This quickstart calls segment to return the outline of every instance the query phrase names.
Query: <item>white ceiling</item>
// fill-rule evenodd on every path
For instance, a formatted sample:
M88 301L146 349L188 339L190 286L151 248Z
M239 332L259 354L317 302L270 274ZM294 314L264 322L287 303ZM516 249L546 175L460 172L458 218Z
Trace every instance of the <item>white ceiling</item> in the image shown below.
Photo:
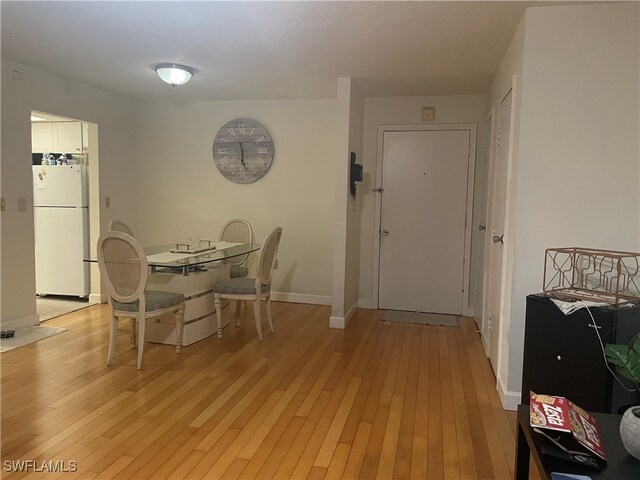
M143 100L182 100L268 99L336 97L336 78L343 76L354 77L365 96L485 93L526 8L551 2L403 2L395 1L373 2L185 2L69 2L65 1L11 2L1 1L1 44L3 57L67 78ZM152 68L159 62L183 63L194 68L196 74L187 86L174 88L162 83Z

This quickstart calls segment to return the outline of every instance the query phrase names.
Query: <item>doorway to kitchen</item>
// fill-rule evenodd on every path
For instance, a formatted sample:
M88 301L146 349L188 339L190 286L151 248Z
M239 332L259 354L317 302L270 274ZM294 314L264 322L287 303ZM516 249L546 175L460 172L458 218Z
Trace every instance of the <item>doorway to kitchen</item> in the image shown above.
M31 159L34 218L34 253L36 272L36 309L41 322L85 307L97 301L92 292L92 271L84 260L90 256L91 246L96 243L100 230L99 209L98 126L90 122L39 111L31 111L31 124L32 152Z

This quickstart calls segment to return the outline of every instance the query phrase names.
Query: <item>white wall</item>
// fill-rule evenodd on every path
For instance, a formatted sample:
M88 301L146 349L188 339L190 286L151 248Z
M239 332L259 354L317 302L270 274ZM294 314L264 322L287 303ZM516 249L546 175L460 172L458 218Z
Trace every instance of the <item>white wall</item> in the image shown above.
M359 292L360 259L361 239L361 217L363 201L363 191L362 182L356 182L356 195L355 199L349 192L347 196L346 272L344 310L347 323L358 306ZM364 105L364 98L356 86L352 82L350 100L349 135L349 151L347 157L342 159L346 164L350 165L350 152L356 153L356 163L361 164L363 139ZM347 179L350 179L350 167L347 173Z
M422 123L422 106L432 106L436 108L436 121L428 123L474 123L478 125L478 138L482 138L482 126L484 122L486 95L444 95L440 96L412 97L369 97L364 99L363 155L357 160L364 164L364 180L358 187L358 196L362 199L359 295L359 303L362 308L378 308L374 303L374 272L375 210L376 194L370 191L377 186L376 180L378 133L378 125L405 125ZM481 158L481 154L477 151L476 158ZM481 141L477 147L481 149Z
M122 96L110 93L2 59L1 84L2 175L1 180L2 195L6 200L6 211L2 212L1 237L1 320L3 328L28 325L36 322L33 208L31 162L31 130L30 111L35 110L99 124L99 148L101 155L100 186L101 196L111 196L111 208L102 212L101 219L104 228L111 217L124 215L133 222L137 221L138 181L135 146L136 133L135 102ZM18 212L17 205L20 197L26 198L27 207L25 212ZM22 72L22 80L12 79L13 70Z
M508 391L520 392L525 306L526 295L542 288L544 250L551 247L577 246L640 251L640 115L639 72L640 68L639 7L637 3L541 7L527 10L524 46L524 65L517 167L515 177L513 280L511 290L510 324L508 331Z
M138 119L139 128L138 153L140 160L140 237L146 245L182 241L188 237L217 238L222 224L234 217L246 218L252 225L259 244L276 225L283 226L283 235L279 252L279 268L274 275L274 299L327 304L331 303L334 203L336 112L336 99L317 100L257 101L208 101L172 103L158 102L139 104ZM275 154L272 166L266 175L254 183L242 185L230 182L219 173L212 159L212 146L215 135L223 125L234 118L253 118L263 123L273 138Z
M352 79L348 77L338 78L336 106L337 104L337 114L336 157L334 164L336 176L334 188L334 232L332 313L329 324L331 328L345 328L358 306L358 292L360 249L360 216L361 194L355 198L351 196L349 187L351 151L356 153L358 163L362 153L362 137L364 98Z

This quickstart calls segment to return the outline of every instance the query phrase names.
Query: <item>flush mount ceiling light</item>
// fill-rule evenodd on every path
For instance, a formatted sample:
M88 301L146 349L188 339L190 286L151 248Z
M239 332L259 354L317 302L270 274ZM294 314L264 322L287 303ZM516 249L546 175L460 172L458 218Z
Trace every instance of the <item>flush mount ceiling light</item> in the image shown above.
M182 65L171 63L163 63L155 66L155 70L159 77L165 82L175 87L176 86L186 84L191 78L193 74L193 70L189 67Z

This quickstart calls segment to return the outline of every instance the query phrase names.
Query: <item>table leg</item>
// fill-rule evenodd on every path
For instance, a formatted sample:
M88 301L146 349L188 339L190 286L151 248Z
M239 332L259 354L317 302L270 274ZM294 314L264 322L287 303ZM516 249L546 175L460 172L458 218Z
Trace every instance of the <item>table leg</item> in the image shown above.
M528 480L529 476L529 467L530 449L521 425L518 421L518 429L516 441L516 450L514 474L515 480Z

